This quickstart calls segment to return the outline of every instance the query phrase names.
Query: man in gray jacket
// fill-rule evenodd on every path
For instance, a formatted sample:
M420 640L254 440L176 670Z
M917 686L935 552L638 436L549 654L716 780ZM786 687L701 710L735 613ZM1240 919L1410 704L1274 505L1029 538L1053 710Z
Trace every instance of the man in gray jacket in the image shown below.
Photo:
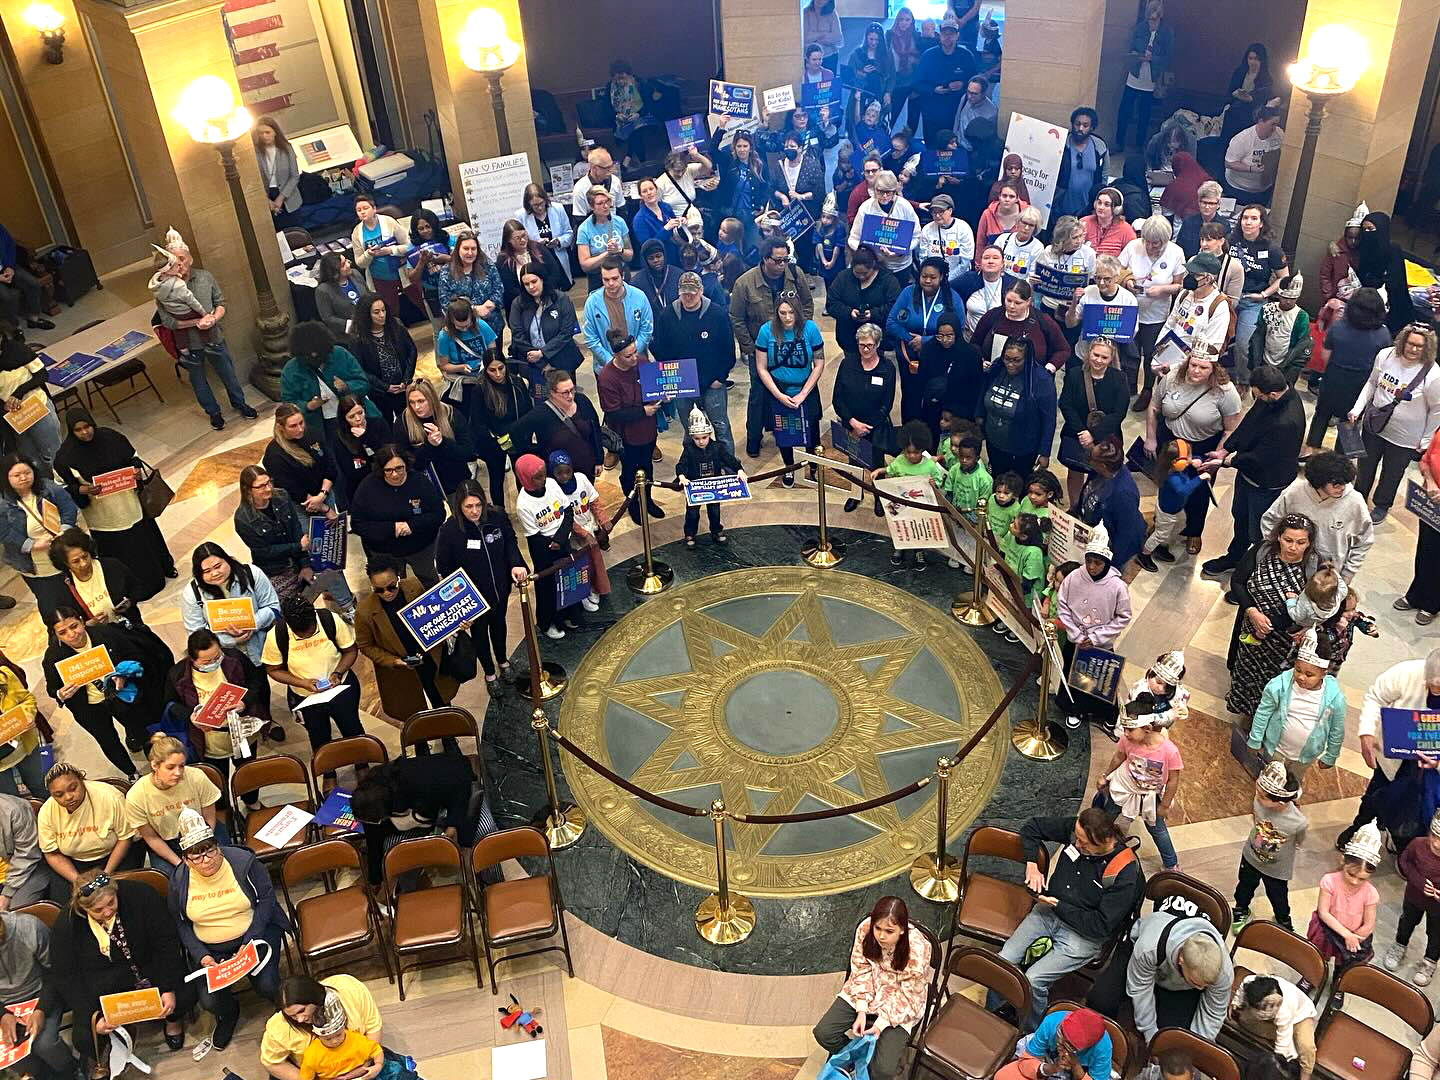
M0 1043L8 1047L34 1036L32 1052L48 1068L50 1080L69 1080L74 1075L75 1059L71 1049L59 1038L59 1027L63 1007L53 993L45 994L50 961L48 928L37 917L0 910L0 1013ZM18 1018L4 1007L25 1003L38 998L35 1009L25 1018Z
M51 873L39 850L35 814L28 802L18 796L0 793L0 860L4 860L7 867L3 887L0 891L0 911L17 909L48 897Z
M1282 491L1262 517L1260 525L1261 537L1269 538L1282 519L1292 514L1302 514L1316 525L1316 552L1321 562L1333 562L1346 583L1351 583L1362 566L1374 541L1374 526L1364 497L1352 486L1356 476L1354 464L1345 456L1333 451L1321 451L1306 458L1302 473Z
M1188 917L1156 911L1135 921L1127 942L1122 942L1092 989L1086 1004L1118 1021L1121 1005L1128 997L1133 1004L1135 1027L1148 1043L1162 1027L1186 1028L1203 1039L1214 1041L1225 1018L1235 974L1220 931L1203 916Z

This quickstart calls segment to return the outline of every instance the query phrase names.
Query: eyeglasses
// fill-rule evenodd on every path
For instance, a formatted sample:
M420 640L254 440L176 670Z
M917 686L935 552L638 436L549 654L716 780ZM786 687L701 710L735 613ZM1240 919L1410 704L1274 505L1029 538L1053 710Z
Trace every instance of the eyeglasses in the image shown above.
M870 341L861 341L857 340L857 345L860 349L868 351L874 351L877 347L877 343Z
M569 389L563 390L556 390L555 393L563 397L574 397L576 392L573 386Z
M403 464L399 466L383 466L382 473L389 475L400 475L406 473L407 467Z
M199 862L218 852L218 846L212 843L207 845L193 849L184 853L184 857L187 861L194 862Z

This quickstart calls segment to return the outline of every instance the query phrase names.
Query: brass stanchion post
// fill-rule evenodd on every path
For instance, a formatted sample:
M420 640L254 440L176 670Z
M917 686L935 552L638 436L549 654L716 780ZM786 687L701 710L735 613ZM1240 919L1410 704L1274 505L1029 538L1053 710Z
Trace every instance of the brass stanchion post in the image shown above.
M818 508L817 512L818 534L816 542L805 546L802 550L802 557L810 566L818 568L831 568L837 566L844 557L844 545L830 540L828 536L826 497L827 496L826 469L825 465L818 465L817 470Z
M663 592L673 584L674 572L668 564L654 560L650 530L648 484L645 470L636 470L634 487L631 497L638 497L643 547L643 564L632 567L627 573L627 584L633 592L647 596Z
M567 682L567 673L563 666L552 662L542 662L539 650L538 635L530 597L531 579L527 579L519 585L522 612L530 669L528 675L517 675L515 681L518 686L528 685L531 698L536 704L557 697L565 690ZM554 587L553 580L546 578L538 587Z
M957 860L946 853L947 841L948 789L949 776L954 764L950 759L942 756L937 761L936 771L938 786L936 797L937 809L937 838L935 851L917 857L911 865L910 880L915 891L924 898L937 902L951 902L959 896L959 882L960 872Z
M1049 761L1057 759L1067 751L1069 737L1063 727L1049 722L1047 716L1051 680L1054 674L1053 656L1056 645L1054 624L1046 619L1042 624L1040 695L1036 716L1033 721L1023 720L1015 726L1012 732L1012 745L1021 755L1033 760Z
M710 811L715 831L717 874L717 892L706 897L697 908L695 919L697 932L708 942L718 945L729 945L741 943L753 932L756 919L753 903L742 895L729 893L724 824L727 815L724 800L717 799L712 802Z
M952 604L951 613L958 621L970 626L987 626L995 621L996 615L985 602L985 562L987 518L987 500L982 498L977 501L976 515L977 533L975 544L975 560L973 568L973 586L970 601L962 603L958 596Z
M560 806L547 737L549 725L544 710L537 705L532 713L531 725L536 734L544 775L548 800L544 830L552 849L562 849L575 843L584 832L587 822L583 810L576 805Z

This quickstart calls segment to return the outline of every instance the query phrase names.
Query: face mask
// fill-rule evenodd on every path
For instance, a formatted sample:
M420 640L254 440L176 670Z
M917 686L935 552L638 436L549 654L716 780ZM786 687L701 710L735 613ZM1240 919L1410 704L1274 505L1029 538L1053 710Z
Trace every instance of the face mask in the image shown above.
M1194 291L1198 286L1198 280L1196 275L1192 273L1187 273L1182 280L1182 287L1188 291Z
M206 673L213 672L221 668L223 659L218 659L211 663L205 664L195 664L195 670Z
M786 157L791 160L797 159L800 155L800 151L798 147L786 147L784 152Z

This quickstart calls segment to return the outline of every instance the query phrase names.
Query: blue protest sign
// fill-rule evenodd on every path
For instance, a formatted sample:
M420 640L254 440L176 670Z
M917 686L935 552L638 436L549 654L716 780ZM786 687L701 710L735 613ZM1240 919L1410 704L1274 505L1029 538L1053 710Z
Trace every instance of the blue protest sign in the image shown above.
M724 502L749 500L751 496L748 481L734 475L721 476L691 479L686 486L686 496L687 506L698 506Z
M1109 702L1116 702L1124 665L1124 658L1107 650L1095 648L1081 648L1076 650L1068 680L1070 687Z
M813 223L813 218L803 202L798 199L794 199L779 212L778 227L783 234L793 242L810 229Z
M823 105L828 105L833 109L840 104L842 84L838 78L820 82L804 82L801 86L801 105L808 109L816 109Z
M811 443L809 424L802 408L791 409L777 403L774 407L774 431L777 447L808 447Z
M911 245L914 233L915 222L909 219L886 217L875 214L866 214L862 217L860 241L893 254L903 254L911 250Z
M141 347L155 341L153 335L140 331L129 331L124 336L97 349L97 354L109 360L116 360Z
M643 400L647 402L657 401L667 397L698 397L700 392L696 359L692 358L681 358L640 363L638 371Z
M708 140L704 120L698 113L692 115L666 121L666 128L671 150L678 151L705 145Z
M458 569L418 597L401 611L401 618L423 651L427 651L442 643L463 628L464 624L486 613L491 607L473 584L463 569Z
M353 832L361 832L362 826L351 809L351 793L336 787L316 811L314 821L317 826L343 829Z
M1423 487L1411 479L1407 484L1405 508L1415 515L1419 520L1440 532L1440 500L1426 493Z
M590 581L591 565L588 555L582 554L573 557L556 572L555 578L557 610L562 610L580 602L592 594Z
M1382 756L1393 759L1415 758L1418 753L1440 756L1440 711L1382 707L1380 711L1383 741Z
M832 420L830 430L832 447L844 453L855 463L869 467L874 466L874 450L872 441L854 435L845 424L837 420Z
M1085 339L1104 337L1123 343L1134 339L1138 322L1138 306L1085 302L1081 308L1082 328L1081 337Z
M711 80L709 110L711 114L728 118L751 119L755 117L755 97L756 91L755 86Z
M347 550L346 542L348 514L342 513L332 522L323 515L311 516L309 523L309 557L311 568L317 572L345 569Z
M1073 302L1076 289L1082 288L1088 283L1088 275L1083 271L1068 271L1050 264L1036 262L1032 269L1031 279L1036 292L1044 296L1069 303Z
M91 354L77 352L58 362L53 360L44 353L39 354L48 370L46 380L49 384L65 388L77 384L104 366L107 362L105 358Z

